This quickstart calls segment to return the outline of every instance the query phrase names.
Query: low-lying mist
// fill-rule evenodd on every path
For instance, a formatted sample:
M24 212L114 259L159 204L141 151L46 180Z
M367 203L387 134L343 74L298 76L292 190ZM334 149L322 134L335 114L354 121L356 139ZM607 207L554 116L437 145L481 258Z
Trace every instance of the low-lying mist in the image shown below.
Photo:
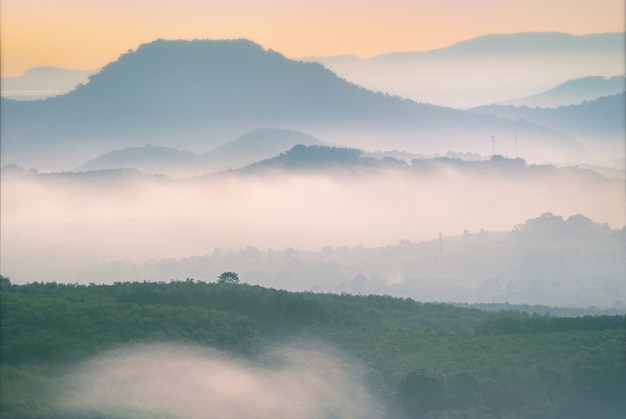
M307 344L297 343L275 348L269 356L255 363L235 358L211 349L173 344L142 344L108 352L83 363L67 374L67 386L59 392L63 395L57 404L61 410L70 415L82 414L121 417L208 418L322 418L331 417L354 418L379 418L381 413L380 407L364 385L354 362L347 362L344 356L320 344Z
M177 258L210 254L216 249L237 249L252 246L262 250L279 249L319 250L325 246L383 246L409 240L414 243L439 237L461 235L466 231L509 231L526 220L549 211L564 217L581 214L617 229L624 226L624 180L606 178L588 170L529 167L522 170L483 172L466 172L449 168L423 172L406 170L315 173L274 172L269 174L229 175L179 180L125 173L13 176L2 176L2 274L19 283L36 281L89 282L90 278L83 276L93 265L121 261L136 263L150 259Z

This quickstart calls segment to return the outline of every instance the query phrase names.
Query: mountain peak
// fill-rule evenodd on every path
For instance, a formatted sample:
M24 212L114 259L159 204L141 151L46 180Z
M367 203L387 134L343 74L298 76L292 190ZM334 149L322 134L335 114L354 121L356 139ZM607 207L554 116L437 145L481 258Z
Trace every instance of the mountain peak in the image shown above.
M272 51L266 51L258 44L246 39L222 40L197 39L193 40L170 40L158 39L151 42L142 44L135 50L130 49L116 60L103 67L101 71L89 77L92 82L98 82L103 78L122 70L128 75L134 71L164 74L173 71L181 71L185 68L190 68L194 67L205 68L209 65L221 62L229 62L239 60L242 65L252 57L257 58L264 55L271 55L285 59L283 56Z
M292 60L250 41L239 40L156 40L124 54L91 77L88 83L67 94L34 104L8 104L3 107L4 120L2 131L5 155L15 155L8 161L27 166L42 167L33 157L39 155L40 161L50 162L50 153L61 147L71 148L59 159L73 159L65 163L55 158L55 165L71 163L73 167L112 149L136 146L149 142L157 146L168 146L197 153L216 148L242 133L261 127L278 127L310 133L325 142L371 150L394 148L423 153L444 152L448 150L487 153L490 136L513 139L516 134L533 142L528 144L528 160L543 161L556 152L560 159L578 160L585 157L575 142L549 130L472 114L463 111L429 105L371 91L343 79L320 64ZM513 153L513 141L509 141L509 156ZM500 140L503 155L508 153Z

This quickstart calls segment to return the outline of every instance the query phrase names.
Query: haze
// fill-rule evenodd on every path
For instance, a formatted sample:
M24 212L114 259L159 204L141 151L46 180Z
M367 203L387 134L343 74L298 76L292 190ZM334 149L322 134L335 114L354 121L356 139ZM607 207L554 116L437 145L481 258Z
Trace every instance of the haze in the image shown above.
M90 281L83 273L97 264L124 261L136 264L164 258L181 258L211 254L216 248L237 249L254 246L262 250L293 248L303 250L319 250L326 246L384 246L406 240L417 242L437 238L441 232L447 237L480 230L509 231L526 220L547 212L565 216L581 214L617 229L624 226L624 179L612 179L581 169L528 169L525 175L503 172L469 173L449 168L430 172L382 171L311 173L278 172L264 175L229 175L175 181L167 178L108 174L98 176L76 175L2 176L2 271L16 281Z
M496 1L490 0L463 2L452 0L433 2L429 1L379 0L364 2L328 0L285 1L281 0L251 1L146 1L142 0L101 2L29 0L3 0L1 6L2 76L17 76L33 66L50 66L88 70L102 67L128 49L157 38L176 39L206 38L211 39L249 38L291 57L355 54L365 58L380 54L401 51L426 51L485 34L536 31L559 31L578 35L591 33L620 32L624 30L624 2L619 0Z
M218 418L373 418L407 416L569 417L575 413L626 411L623 401L623 315L626 302L625 10L623 1L383 1L170 1L5 0L1 2L0 29L2 51L0 265L2 312L2 416ZM611 316L563 319L531 313L606 314ZM486 313L503 306L508 312Z

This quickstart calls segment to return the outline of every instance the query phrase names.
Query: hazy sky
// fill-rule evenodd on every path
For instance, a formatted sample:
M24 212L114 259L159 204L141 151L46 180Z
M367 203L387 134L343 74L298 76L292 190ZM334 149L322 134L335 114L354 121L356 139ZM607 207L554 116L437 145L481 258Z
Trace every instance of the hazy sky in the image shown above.
M490 33L509 33L529 31L556 31L578 34L624 31L624 0L307 0L1 0L0 5L2 76L19 75L30 67L43 65L94 70L117 58L121 53L155 39L230 38L248 38L291 57L315 55L355 54L366 57L388 52L404 50L418 51L443 47L462 40Z

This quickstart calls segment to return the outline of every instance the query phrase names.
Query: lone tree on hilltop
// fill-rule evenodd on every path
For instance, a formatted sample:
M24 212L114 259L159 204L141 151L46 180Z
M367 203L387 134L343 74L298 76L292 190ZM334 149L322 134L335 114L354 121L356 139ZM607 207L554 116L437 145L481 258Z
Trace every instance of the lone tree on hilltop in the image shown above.
M218 284L239 284L239 278L237 273L233 272L223 272L218 278Z

